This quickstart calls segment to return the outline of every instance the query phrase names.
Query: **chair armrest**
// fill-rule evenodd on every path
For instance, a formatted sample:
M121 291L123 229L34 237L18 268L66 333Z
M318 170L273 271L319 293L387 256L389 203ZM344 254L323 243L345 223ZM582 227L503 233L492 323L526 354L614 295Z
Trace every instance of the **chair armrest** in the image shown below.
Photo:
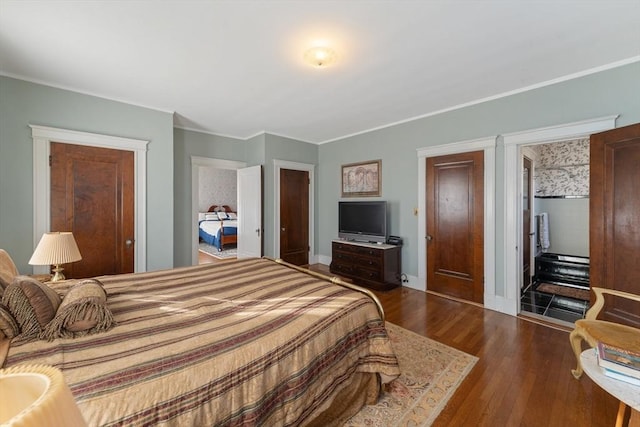
M585 315L585 319L590 320L596 320L597 317L604 305L605 299L604 294L609 294L615 296L640 302L640 295L637 295L622 291L611 289L596 287L591 287L591 290L596 294L596 299L592 307L587 311Z

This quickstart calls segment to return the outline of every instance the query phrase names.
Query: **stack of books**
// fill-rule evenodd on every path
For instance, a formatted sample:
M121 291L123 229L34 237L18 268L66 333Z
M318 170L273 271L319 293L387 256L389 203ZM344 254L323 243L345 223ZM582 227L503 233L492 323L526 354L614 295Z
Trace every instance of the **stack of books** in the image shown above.
M610 345L605 343L599 342L597 346L597 358L599 366L603 369L605 375L635 385L640 386L640 353L635 352Z

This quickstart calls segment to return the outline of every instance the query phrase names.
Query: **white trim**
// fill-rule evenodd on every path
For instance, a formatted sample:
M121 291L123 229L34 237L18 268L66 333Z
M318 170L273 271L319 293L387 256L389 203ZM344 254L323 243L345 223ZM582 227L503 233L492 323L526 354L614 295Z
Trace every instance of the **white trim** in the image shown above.
M31 78L20 74L0 72L0 76L4 76L40 85L73 92L84 95L96 97L137 107L139 107L173 115L175 114L175 110L169 110L135 102L127 99L111 97L103 93L93 92L79 89L71 86L56 84L44 80Z
M146 230L147 226L146 215L146 154L148 141L56 128L33 125L29 125L32 130L33 147L34 207L33 246L35 249L43 233L50 231L50 176L49 159L51 142L62 143L130 151L134 152L134 185L135 191L134 210L135 224L134 237L135 241L134 268L135 272L146 271ZM35 274L48 273L48 266L35 266L33 270Z
M375 127L330 139L319 142L316 144L322 144L334 142L379 130L430 117L472 106L504 98L537 89L549 86L583 77L616 68L632 64L640 61L640 54L629 58L578 72L520 88L479 99L445 108L435 111Z
M428 286L426 279L426 251L425 238L427 234L426 225L426 158L443 155L477 151L484 151L484 280L484 304L485 308L501 311L498 306L494 303L495 299L495 151L497 136L421 148L417 150L418 162L418 277L412 280L413 288L426 291Z
M507 134L503 136L504 150L503 166L504 190L504 259L505 306L508 312L517 314L520 310L520 279L522 267L521 262L522 228L521 205L522 201L518 191L522 185L522 164L519 160L521 153L521 146L528 144L532 145L555 141L561 141L587 137L594 133L615 128L615 122L618 115L593 119Z
M273 225L274 235L274 244L273 251L275 259L280 257L280 191L280 169L287 169L309 172L309 232L309 263L315 263L317 260L315 256L314 245L315 238L314 233L314 190L315 186L314 175L315 165L311 164L294 162L276 159L273 159L274 171L274 221Z
M199 200L199 168L202 167L235 170L244 168L248 165L244 162L194 156L191 156L191 172L192 177L191 182L191 196L192 202L191 215L192 245L192 265L198 265L198 250L199 244L198 222Z
M530 144L534 145L549 142L555 142L580 138L601 131L611 129L615 127L615 121L620 115L612 115L599 118L540 128L511 133L503 135L504 146Z

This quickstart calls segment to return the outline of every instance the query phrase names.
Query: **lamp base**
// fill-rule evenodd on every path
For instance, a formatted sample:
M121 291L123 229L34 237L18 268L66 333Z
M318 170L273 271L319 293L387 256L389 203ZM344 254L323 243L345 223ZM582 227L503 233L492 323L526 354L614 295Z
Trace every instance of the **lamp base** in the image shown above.
M65 280L65 275L61 272L64 270L58 263L53 270L54 274L50 281L54 282L64 280Z

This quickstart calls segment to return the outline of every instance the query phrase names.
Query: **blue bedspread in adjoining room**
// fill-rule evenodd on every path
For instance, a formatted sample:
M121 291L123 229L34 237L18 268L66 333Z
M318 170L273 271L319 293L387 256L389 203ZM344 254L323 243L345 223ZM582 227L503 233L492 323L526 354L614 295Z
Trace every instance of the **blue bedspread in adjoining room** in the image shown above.
M222 250L225 243L221 237L221 232L226 236L237 236L237 221L235 220L218 221L210 220L203 220L199 222L199 235L202 240L211 245L216 247L218 250Z

